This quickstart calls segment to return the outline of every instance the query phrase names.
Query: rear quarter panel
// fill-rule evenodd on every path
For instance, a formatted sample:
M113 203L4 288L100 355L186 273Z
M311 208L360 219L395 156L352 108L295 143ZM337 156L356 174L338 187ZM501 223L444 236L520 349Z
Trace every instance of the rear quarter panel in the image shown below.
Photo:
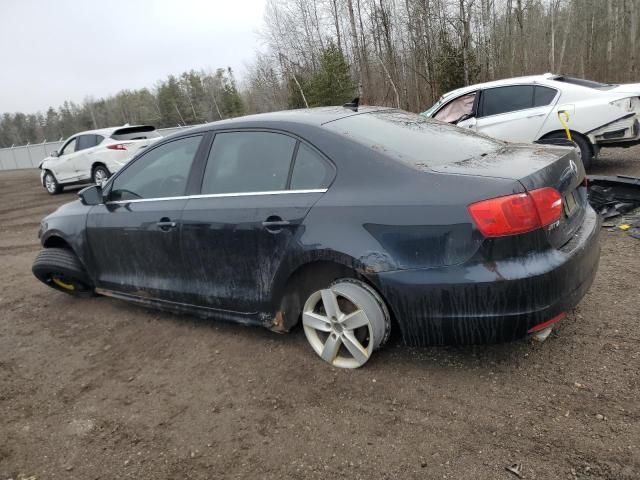
M312 208L304 222L304 228L298 242L303 257L311 252L332 259L350 259L353 268L365 272L375 272L415 268L427 268L462 263L476 252L483 239L473 224L467 210L467 205L478 200L522 191L522 187L518 182L508 179L481 178L464 175L437 174L424 167L414 167L389 159L384 155L361 144L343 139L324 149L337 166L337 177L329 189Z
M609 102L625 97L625 95L608 93L597 91L591 92L586 88L582 88L587 92L562 91L560 99L538 133L539 138L553 131L565 130L558 118L558 111L566 110L569 114L569 129L584 134L603 125L614 121L628 114L623 109L613 106Z

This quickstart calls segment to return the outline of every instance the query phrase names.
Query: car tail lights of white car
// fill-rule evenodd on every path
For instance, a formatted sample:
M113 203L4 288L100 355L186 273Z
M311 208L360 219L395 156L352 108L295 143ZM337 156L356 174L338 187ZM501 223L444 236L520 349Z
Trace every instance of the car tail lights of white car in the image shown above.
M545 187L528 192L499 197L474 203L468 206L469 212L482 234L487 237L498 237L529 232L553 223L560 219L562 212L562 198L559 192L553 188Z
M126 151L128 143L119 143L115 144L107 145L106 148L111 150L115 150Z

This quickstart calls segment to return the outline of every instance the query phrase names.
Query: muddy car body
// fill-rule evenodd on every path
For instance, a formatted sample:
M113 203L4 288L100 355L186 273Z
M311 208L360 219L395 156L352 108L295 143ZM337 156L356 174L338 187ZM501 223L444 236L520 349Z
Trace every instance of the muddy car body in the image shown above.
M104 186L84 189L79 200L66 205L43 220L40 233L43 250L34 265L35 276L56 289L81 294L98 293L168 309L263 326L276 331L288 331L301 320L312 348L331 364L346 367L361 366L388 337L391 328L399 329L405 342L414 345L505 341L522 337L556 320L580 301L594 278L599 258L598 217L588 204L582 164L572 148L506 144L433 120L397 110L365 107L355 110L335 107L250 116L211 124L164 139L129 163ZM162 148L172 153L170 164L183 172L151 167ZM67 257L50 260L50 252Z

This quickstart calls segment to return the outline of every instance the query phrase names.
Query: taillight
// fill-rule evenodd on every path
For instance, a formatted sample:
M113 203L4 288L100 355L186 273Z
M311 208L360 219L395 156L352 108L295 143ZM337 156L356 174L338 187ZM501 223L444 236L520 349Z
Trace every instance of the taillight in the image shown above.
M121 144L115 144L107 145L107 149L115 150L126 151L127 150L126 145L128 144L124 144L120 143Z
M538 189L528 192L535 204L540 218L541 226L545 226L553 223L560 219L562 212L562 197L558 191L549 187Z
M560 219L562 208L562 199L560 195L555 189L547 187L524 193L510 195L486 200L471 204L468 208L469 212L482 234L487 237L495 237L511 235L532 231L552 223Z

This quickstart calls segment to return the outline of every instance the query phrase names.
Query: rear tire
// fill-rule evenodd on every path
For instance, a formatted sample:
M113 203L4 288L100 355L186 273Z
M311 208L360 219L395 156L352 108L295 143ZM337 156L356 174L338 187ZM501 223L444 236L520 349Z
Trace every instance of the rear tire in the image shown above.
M92 172L92 181L97 185L102 187L106 181L110 178L111 174L106 166L101 165L97 165Z
M390 334L391 324L388 308L378 293L370 286L359 280L345 278L334 282L323 289L316 291L309 296L303 308L302 321L305 335L310 345L317 355L333 366L341 368L357 368L363 366L369 359L374 351L381 347L387 340Z
M77 297L90 297L95 295L93 285L83 266L77 256L70 250L63 248L45 248L39 252L32 266L32 271L37 278L48 286L55 289Z
M572 131L572 140L578 149L580 154L581 159L585 170L589 168L592 162L593 157L594 153L593 149L589 141L584 137L578 133ZM561 132L556 132L544 138L546 139L566 139L565 133Z
M52 172L47 170L45 173L43 180L43 185L48 193L51 195L59 194L62 190L61 185L57 181L55 177Z

